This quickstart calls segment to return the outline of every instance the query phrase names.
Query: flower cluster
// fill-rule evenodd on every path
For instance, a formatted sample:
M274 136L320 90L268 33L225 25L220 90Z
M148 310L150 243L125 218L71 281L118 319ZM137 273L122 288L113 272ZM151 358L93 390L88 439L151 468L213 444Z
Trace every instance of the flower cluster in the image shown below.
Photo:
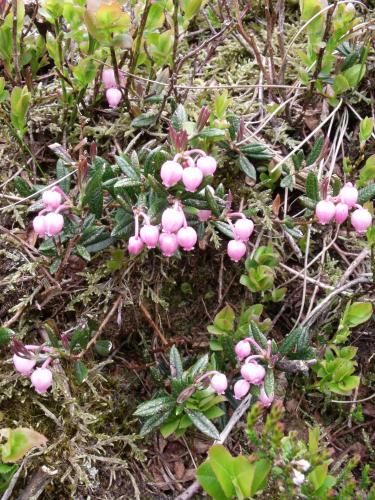
M117 84L114 70L111 68L103 70L102 76L102 80L106 91L106 97L109 107L116 108L119 104L122 98L122 93ZM119 71L120 86L124 86L125 82L125 77L123 72Z
M54 236L58 234L62 231L64 224L64 219L60 212L70 207L68 206L70 205L63 202L63 198L68 199L63 191L57 186L56 186L51 189L44 191L42 195L42 201L45 207L33 220L33 227L36 234L41 237L48 236Z
M257 360L271 360L271 343L269 342L267 350L263 350L253 338L245 338L237 343L235 347L235 352L238 360L243 363L240 369L241 378L234 383L233 390L235 399L239 400L246 396L250 390L251 385L260 386L259 400L263 407L269 407L272 403L274 398L267 395L264 386L264 380L266 375L266 371L263 365L259 364ZM212 375L210 382L211 388L219 394L224 394L228 386L227 378L224 374L217 372L209 372L208 374ZM254 345L260 354L251 355L251 345Z
M145 245L150 249L156 248L158 244L164 256L169 257L173 255L179 247L186 251L192 251L197 241L197 234L194 228L188 225L185 215L179 202L177 200L172 207L165 210L162 215L161 222L162 231L161 233L158 225L152 225L147 215L140 211L135 211L135 234L129 239L128 246L128 250L130 254L136 255L140 253ZM141 216L145 222L139 230L139 219Z
M161 227L151 224L148 216L142 211L138 209L134 210L135 220L135 234L129 239L128 246L129 254L138 255L146 245L149 249L154 249L158 244L164 256L171 257L179 247L186 251L194 250L198 238L195 229L188 225L180 200L175 200L173 205L164 210L161 217ZM163 163L160 172L160 176L163 184L166 188L170 188L181 182L187 192L196 192L205 176L213 175L217 167L217 161L200 149L194 149L176 154L174 158ZM246 254L246 244L254 229L254 224L241 213L234 212L227 215L227 220L235 238L228 243L227 253L234 262L239 260ZM212 214L211 210L199 210L197 215L200 222L205 222L211 218ZM139 229L139 218L143 218L143 225ZM239 219L233 224L231 218Z
M45 394L52 385L53 379L52 371L48 367L52 360L52 359L48 354L47 357L37 355L43 352L50 353L51 349L45 346L31 345L22 346L22 352L18 352L13 355L13 363L16 371L22 375L30 378L31 382L37 393L41 394ZM36 367L38 359L40 358L44 361L41 367Z
M339 224L344 223L348 218L350 209L355 209L351 214L351 223L355 230L360 234L364 234L371 225L372 223L372 217L369 211L357 203L358 197L358 190L349 182L341 189L339 195L335 197L328 196L326 200L322 200L316 204L315 214L320 224L327 224L334 220Z

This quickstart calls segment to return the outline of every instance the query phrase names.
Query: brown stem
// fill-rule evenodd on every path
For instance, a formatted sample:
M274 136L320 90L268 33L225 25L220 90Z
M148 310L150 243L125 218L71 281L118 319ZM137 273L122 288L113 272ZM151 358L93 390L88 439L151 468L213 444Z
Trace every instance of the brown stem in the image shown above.
M152 318L150 314L146 308L141 302L139 306L143 314L163 344L166 345L169 343L157 325Z

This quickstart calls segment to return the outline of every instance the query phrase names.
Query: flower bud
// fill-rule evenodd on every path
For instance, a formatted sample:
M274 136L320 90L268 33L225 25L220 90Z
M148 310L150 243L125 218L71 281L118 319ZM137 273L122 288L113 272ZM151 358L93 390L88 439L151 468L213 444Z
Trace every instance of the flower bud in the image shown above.
M197 215L199 220L199 221L204 222L208 220L212 215L212 211L210 210L199 210Z
M239 379L234 385L234 395L235 399L239 400L243 398L248 393L250 389L250 385L249 382L243 379Z
M188 192L195 192L198 187L201 183L203 179L203 175L200 169L194 166L192 166L184 169L182 177L182 181L185 187Z
M239 219L235 222L234 226L235 230L235 235L237 239L247 242L250 237L254 229L254 224L252 220L248 219Z
M320 224L324 225L328 223L332 220L335 215L335 205L330 201L323 200L319 202L318 202L315 209L315 214Z
M133 236L129 238L128 245L128 252L133 255L137 255L142 251L144 244L142 240L139 236Z
M245 243L239 240L230 240L228 244L227 249L227 253L231 260L235 262L237 262L245 255L246 251L246 247Z
M112 68L108 68L104 70L103 69L102 78L102 79L104 86L107 90L111 88L117 88L118 86L117 84L114 70ZM125 76L123 72L119 70L119 74L120 84L122 86L124 86L125 82Z
M349 182L350 183L346 183L344 187L340 190L339 197L342 203L346 204L349 208L352 208L357 203L358 197L358 190Z
M343 224L341 223L345 222L348 217L349 209L348 205L340 202L336 205L335 210L335 221L339 224Z
M220 395L223 395L228 386L227 378L224 374L220 373L217 373L212 376L210 383L212 389Z
M266 372L263 366L258 364L255 362L250 362L244 364L241 368L241 374L243 378L252 384L258 385L262 383L265 376Z
M47 190L43 192L42 196L42 200L44 205L47 209L54 210L60 206L62 202L62 198L61 194L57 191L51 190Z
M31 382L35 389L37 393L42 394L46 393L48 389L52 386L53 378L51 370L47 368L37 368L32 374L30 378Z
M159 238L159 245L162 252L164 256L169 257L173 255L174 254L178 247L178 243L176 235L173 233L162 233Z
M188 227L183 227L178 231L177 235L177 239L178 243L185 251L189 251L193 250L195 245L197 241L197 234L193 227L187 226Z
M146 245L148 249L156 248L159 238L159 227L155 225L153 225L147 224L149 225L144 225L140 230L140 236L142 240Z
M163 229L166 233L173 233L179 230L183 226L184 222L184 215L182 211L174 208L168 208L163 212L161 221Z
M48 236L54 236L60 233L62 230L64 226L64 219L62 215L58 213L52 212L51 212L45 215L45 231Z
M204 157L200 157L197 161L197 166L204 176L211 175L216 171L217 165L216 159L210 156L206 156Z
M241 340L236 344L234 349L237 357L240 361L244 359L250 355L251 351L251 347L249 342L245 340Z
M35 359L30 359L19 356L15 353L13 356L13 363L16 370L18 372L22 375L27 376L29 376L32 372L36 364L36 363Z
M117 108L121 100L122 96L122 94L120 90L116 88L110 88L106 90L106 97L109 107L113 108Z
M179 162L169 160L164 162L161 168L160 172L160 176L162 180L163 185L168 188L173 186L177 184L182 178L183 172L183 168Z
M351 222L357 233L361 234L365 233L367 229L371 226L372 222L372 217L370 213L367 209L361 208L359 208L354 211L351 216Z
M35 232L38 236L45 236L46 232L45 216L41 215L42 216L36 216L33 220L33 228Z
M260 391L259 400L261 404L264 408L270 407L274 399L274 397L269 397L266 393L263 387L262 387Z

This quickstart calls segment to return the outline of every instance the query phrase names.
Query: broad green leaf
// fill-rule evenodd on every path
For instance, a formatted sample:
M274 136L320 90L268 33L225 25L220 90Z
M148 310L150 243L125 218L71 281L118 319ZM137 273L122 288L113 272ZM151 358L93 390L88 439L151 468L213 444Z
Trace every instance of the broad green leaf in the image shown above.
M184 16L186 20L189 20L193 18L199 10L202 4L202 0L182 0L182 6L185 16Z
M97 63L90 57L85 57L87 58L82 58L76 66L72 68L73 75L78 88L79 89L83 89L89 85L94 79L96 75L97 71Z
M233 483L233 465L234 459L226 448L222 445L213 445L208 452L209 462L215 474L218 481L226 496L230 498L235 495L235 489Z
M101 356L107 356L110 352L112 348L112 342L108 340L98 340L95 345L95 351Z
M233 461L232 468L233 466L233 475L237 482L242 494L245 498L249 498L251 496L253 479L254 479L255 467L244 455L238 455Z
M375 183L373 183L359 190L358 199L358 203L363 204L375 198ZM375 178L375 167L374 169L374 180Z
M328 471L328 466L327 464L323 464L318 466L317 466L308 474L308 478L311 482L313 485L315 490L318 490L323 484L326 478Z
M227 305L215 316L214 321L214 326L226 332L230 332L233 331L234 325L235 315L234 311L231 306Z
M196 475L198 481L206 493L211 496L215 500L229 500L231 497L226 496L213 470L209 460L207 460L198 467Z
M220 435L218 431L214 425L205 415L200 412L186 408L185 407L185 412L191 420L196 427L204 434L214 439L219 439Z
M271 462L266 459L260 459L255 462L255 468L254 475L251 487L251 496L255 495L259 491L265 488L267 482L267 478L270 472L272 466Z
M45 446L48 438L32 429L19 427L15 429L8 428L0 429L0 434L1 438L7 441L1 445L1 460L6 463L15 462L23 458L28 451L33 448Z
M163 437L166 438L173 434L178 427L180 422L180 419L181 418L177 417L171 420L172 421L167 422L161 426L160 431Z
M367 302L356 302L351 304L348 309L345 316L345 324L352 328L364 323L370 319L372 315L373 311L373 307L371 303Z

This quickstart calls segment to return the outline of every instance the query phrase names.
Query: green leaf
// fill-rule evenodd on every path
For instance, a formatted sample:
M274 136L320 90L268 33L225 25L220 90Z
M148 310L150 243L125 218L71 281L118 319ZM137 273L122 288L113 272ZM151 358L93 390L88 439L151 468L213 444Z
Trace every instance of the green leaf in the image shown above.
M81 257L85 260L89 262L91 259L90 253L87 250L83 245L77 244L74 248L75 253Z
M275 383L274 372L272 368L267 368L266 375L264 381L264 388L266 393L268 397L273 397L274 395Z
M171 123L173 127L177 132L182 130L183 128L184 122L185 124L188 120L188 116L186 111L183 105L179 103L174 113L171 118Z
M78 328L74 332L70 340L69 347L70 351L73 352L78 352L85 348L87 344L90 339L90 330L87 328L83 329ZM75 348L79 348L78 350Z
M142 114L133 119L132 123L131 121L131 126L135 128L144 128L149 127L155 124L157 118L157 114Z
M79 361L75 363L74 368L74 375L76 380L79 385L83 384L87 379L88 375L88 370L86 366L82 361Z
M250 335L262 348L266 349L268 346L267 338L265 336L261 331L258 326L257 323L251 320L249 324L249 333Z
M215 317L214 320L214 326L221 330L228 333L233 331L234 327L235 314L234 311L230 305L226 305Z
M367 117L365 117L360 123L360 130L359 134L360 142L363 143L367 141L370 138L374 128L374 122L373 118Z
M255 470L254 464L250 463L249 459L243 455L238 455L233 461L232 467L233 469L233 475L242 494L245 498L249 498L251 495L251 487L253 482Z
M119 180L112 186L116 189L120 188L139 187L143 184L142 183L141 181L128 178L124 178Z
M213 470L209 460L207 460L198 467L196 475L198 481L206 493L211 496L215 500L227 500L231 497L226 496Z
M282 356L285 356L292 351L297 344L298 341L302 333L305 328L300 326L299 326L294 330L293 330L289 333L287 335L280 346L279 351Z
M350 87L353 88L357 86L364 76L366 72L366 65L364 64L355 64L343 72L343 75L346 79L349 84Z
M98 167L88 182L85 191L84 199L84 203L88 205L92 213L98 218L100 218L102 213L103 205L102 177L102 168Z
M163 396L146 402L139 405L134 413L135 416L144 417L150 416L168 411L175 406L175 401L169 396Z
M70 171L67 167L62 159L61 158L57 160L56 167L56 176L57 180L58 180L66 176ZM61 189L66 193L68 193L70 189L70 177L67 177L58 184Z
M253 164L244 156L240 156L238 162L239 160L239 165L241 170L252 180L256 181L256 170Z
M185 412L191 420L196 427L204 434L214 439L219 439L220 435L218 431L212 422L202 413L191 409L185 408Z
M281 181L280 183L280 187L285 188L292 190L294 186L294 179L293 175L289 174L285 176L284 176Z
M86 57L81 59L76 66L72 68L73 76L74 74L74 79L77 85L78 89L83 89L89 85L94 79L96 75L97 71L97 65L95 61L90 57Z
M119 156L115 156L116 163L120 168L123 173L129 178L138 181L140 180L140 175L138 171L132 166L130 161L129 161L124 157Z
M162 149L161 145L150 152L147 156L144 163L144 173L146 177L150 174L155 175L160 169L162 165L169 157L168 153Z
M324 143L324 137L320 136L315 142L309 154L306 159L306 165L309 166L313 165L319 157L323 147Z
M101 356L107 356L110 352L112 348L112 342L108 340L98 340L95 345L95 351Z
M208 354L205 354L205 355L199 358L193 366L189 369L189 374L192 376L193 380L196 376L201 374L206 368L208 364L209 358Z
M373 183L359 190L358 197L358 202L359 204L363 204L375 198L375 183Z
M313 172L309 172L306 178L306 194L308 198L315 201L319 201L319 190L318 179L315 173Z
M31 95L28 91L26 85L22 88L18 87L13 87L11 94L11 121L13 126L17 129L21 136L26 132L27 125L26 118L29 106L31 99Z
M146 420L140 431L140 436L143 437L151 432L155 429L159 427L165 422L169 419L172 413L173 409L169 409L171 410L164 412L166 413L157 413Z
M323 484L326 478L328 471L328 466L327 464L324 464L317 466L308 474L308 478L314 487L315 490L319 489Z
M15 337L15 332L9 328L5 327L0 327L0 346L7 345L11 340L14 335Z
M14 178L13 182L14 186L18 192L22 197L26 197L29 196L35 192L35 190L29 186L29 185L26 181L26 180L19 176L18 176Z
M180 417L177 417L172 420L168 422L167 422L161 426L160 431L163 437L166 438L173 434L173 432L175 432L179 425L180 421Z
M255 495L259 491L265 488L267 482L267 478L270 472L272 466L271 462L266 459L260 459L255 462L255 468L254 475L251 487L251 496Z
M234 235L232 230L229 224L221 221L214 221L213 224L220 232L229 238L232 239L234 238Z
M170 369L172 378L180 378L182 375L183 371L183 367L181 358L179 353L175 345L173 345L170 351Z
M214 128L206 128L197 134L197 137L205 139L219 139L225 137L225 131L220 129Z
M182 3L183 9L185 16L184 16L186 20L189 20L193 18L199 10L202 4L202 0L183 0Z
M0 438L7 441L0 446L1 454L1 460L6 463L15 462L23 458L28 451L35 447L41 447L46 445L47 439L44 435L39 433L32 429L19 427L15 429L7 428L0 429Z
M350 88L350 84L344 74L338 74L335 78L333 84L333 89L336 95L338 95L344 92Z
M345 317L345 324L351 328L355 327L361 324L367 322L371 318L373 311L373 307L371 303L367 302L358 302L351 304L346 312Z
M208 454L210 464L219 482L222 489L227 497L232 498L235 494L235 489L233 483L233 463L234 459L226 448L222 445L214 445L209 449Z

